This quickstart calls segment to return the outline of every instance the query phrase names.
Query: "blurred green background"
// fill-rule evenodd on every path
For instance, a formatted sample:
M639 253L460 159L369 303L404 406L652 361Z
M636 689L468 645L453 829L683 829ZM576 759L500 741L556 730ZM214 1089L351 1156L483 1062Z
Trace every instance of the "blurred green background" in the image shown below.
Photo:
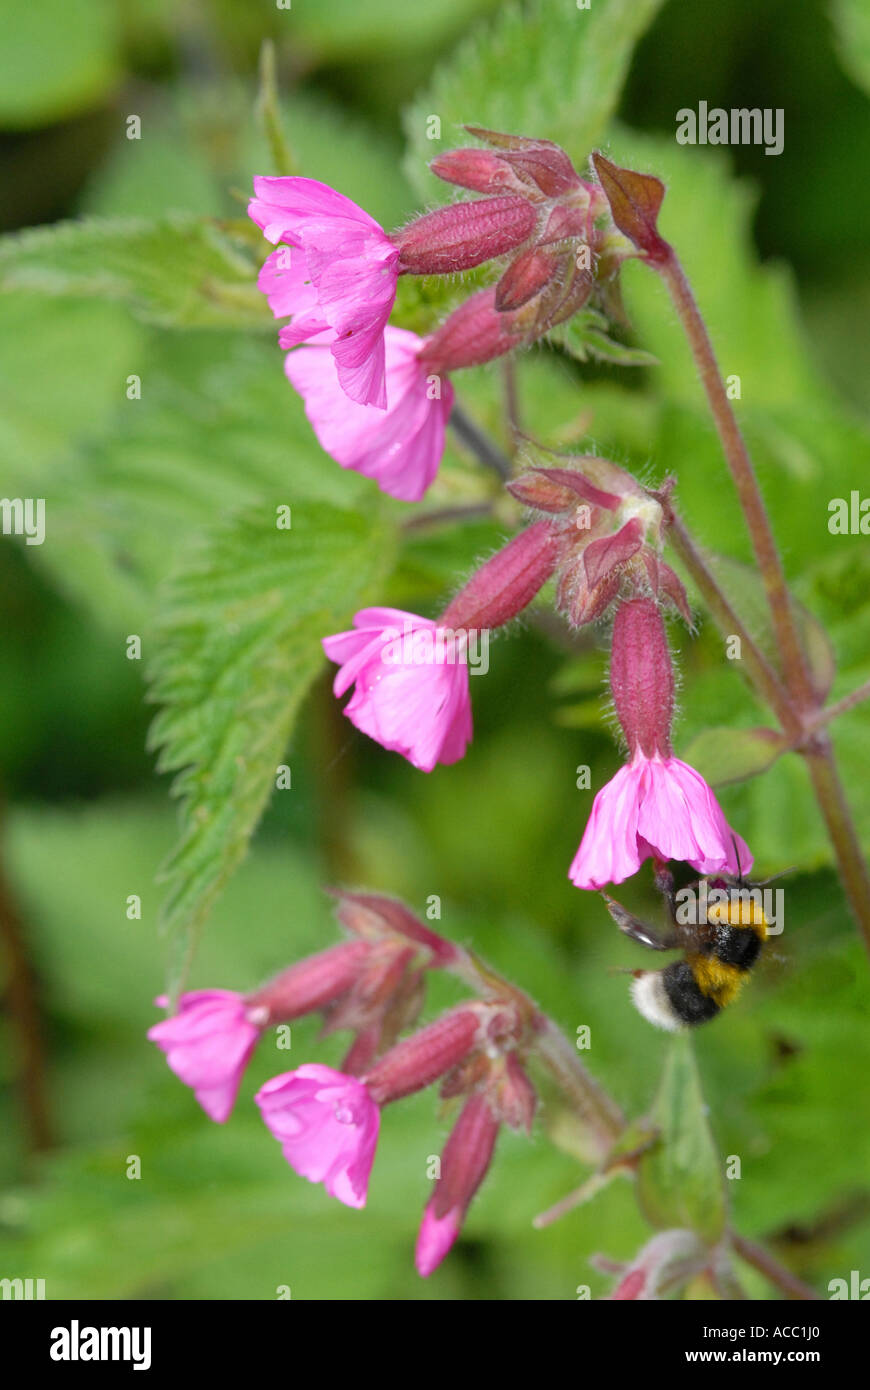
M3 1032L0 1084L0 1274L46 1278L48 1297L271 1298L282 1284L302 1299L571 1299L578 1284L608 1291L589 1255L627 1259L650 1234L625 1183L542 1232L530 1220L587 1176L568 1136L506 1137L456 1251L429 1282L413 1273L412 1242L427 1193L426 1164L449 1130L428 1093L388 1113L366 1212L350 1212L288 1171L249 1098L288 1058L261 1046L230 1124L211 1126L144 1036L166 970L156 873L176 840L178 813L145 745L154 709L144 699L153 621L174 566L198 535L263 496L369 512L376 498L321 455L283 377L271 323L164 327L115 246L108 292L97 257L90 286L49 247L34 271L0 273L0 443L6 496L45 496L49 536L43 548L0 540ZM683 254L726 370L742 376L741 411L796 591L829 631L838 665L834 697L870 677L870 562L866 538L829 535L827 501L870 485L868 417L870 18L865 3L669 0L626 58L627 81L595 137L617 160L660 172L670 183L661 225ZM447 146L465 119L561 138L582 165L589 93L552 79L543 32L586 22L573 4L549 0L529 14L530 42L506 54L485 27L509 23L491 0L439 0L403 8L383 0L297 0L285 11L264 0L0 2L0 225L7 233L70 217L155 219L165 211L236 218L253 173L273 171L254 110L261 40L275 41L285 130L302 173L338 186L389 227L440 195L426 179L425 115L441 113ZM575 786L576 766L589 763L597 787L619 764L602 712L603 643L561 643L535 617L493 645L489 676L473 683L476 741L463 763L426 777L359 737L336 711L323 676L305 701L287 753L294 785L272 797L249 856L215 904L194 969L193 984L242 989L335 937L323 883L342 881L402 895L418 912L439 893L443 928L525 987L569 1032L591 1025L590 1067L632 1115L649 1107L667 1044L630 1010L622 967L646 963L615 932L598 899L574 891L565 877L592 800ZM820 1289L855 1268L870 1276L870 1133L867 962L849 920L802 764L789 755L762 777L721 793L729 817L751 843L760 873L789 868L786 928L738 1005L697 1037L699 1069L720 1154L742 1156L742 1179L727 1184L734 1222ZM615 456L649 479L676 473L683 510L705 544L738 562L749 558L728 482L672 312L647 272L630 265L624 281L633 342L661 365L629 368L538 349L517 366L521 421L535 436ZM379 600L432 614L504 530L480 524L413 531ZM762 721L709 623L693 638L674 628L683 674L677 752L708 728ZM786 149L691 150L674 144L676 110L698 104L784 108ZM870 848L870 722L861 710L839 721L835 736L863 844ZM469 409L504 439L503 384L498 368L469 373L457 385ZM481 495L475 462L450 449L432 506ZM317 1042L314 1022L293 1026L293 1060L340 1061L342 1038ZM644 877L621 895L650 916L657 912ZM581 71L585 52L559 40L568 72ZM143 662L125 658L128 634L144 634ZM142 401L125 398L130 373L142 376ZM128 895L141 895L142 920L126 919ZM427 1007L459 997L436 982ZM141 116L142 139L126 139L128 115ZM142 1157L141 1181L125 1175L132 1154ZM754 1297L770 1291L741 1269Z

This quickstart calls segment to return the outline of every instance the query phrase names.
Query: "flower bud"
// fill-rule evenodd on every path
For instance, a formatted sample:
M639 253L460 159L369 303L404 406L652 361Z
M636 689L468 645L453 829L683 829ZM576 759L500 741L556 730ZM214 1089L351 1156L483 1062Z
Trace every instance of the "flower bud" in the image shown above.
M578 499L596 507L615 512L620 504L620 496L597 487L576 469L536 468L507 483L506 488L515 497L526 505L550 512L567 513L576 509Z
M434 962L441 966L451 963L459 953L453 943L431 931L398 900L380 895L342 891L336 894L338 900L337 915L339 921L346 929L366 938L378 939L386 933L392 933L408 941L418 944L431 954Z
M489 1092L490 1102L497 1117L511 1128L530 1133L537 1104L537 1094L515 1051L509 1051L492 1064Z
M427 1026L396 1044L364 1078L368 1092L378 1104L386 1104L423 1089L466 1058L477 1044L481 1021L480 1013L471 1005L461 1005L443 1015Z
M484 364L512 350L522 343L522 332L514 326L513 315L499 313L495 306L495 288L488 288L477 292L461 303L439 328L429 337L418 359L429 372L436 374Z
M449 1137L442 1157L441 1172L433 1195L426 1207L415 1252L416 1267L421 1276L428 1277L439 1265L452 1247L460 1231L466 1212L490 1165L498 1133L499 1125L484 1094L476 1093L468 1098Z
M492 151L469 146L447 151L437 156L430 164L431 171L443 180L480 193L525 192L527 187L506 161Z
M671 756L670 732L674 705L674 682L671 658L661 613L655 602L648 598L637 598L620 604L614 622L610 674L610 684L618 718L632 754L639 750L648 758Z
M318 1010L335 1001L355 983L371 949L367 942L349 940L295 964L245 998L246 1018L258 1027L267 1027L274 1023L288 1021Z
M495 306L499 313L519 308L539 293L554 277L560 269L560 258L532 247L521 253L508 267L496 286Z
M399 267L402 272L422 275L450 273L466 270L513 250L529 238L535 226L537 214L527 198L513 194L478 201L460 202L425 214L393 234L391 238L399 250Z
M688 599L684 585L672 568L649 546L645 546L642 551L642 556L653 594L669 600L677 609L686 622L691 626L692 618Z
M469 133L501 151L501 156L525 182L533 185L547 197L558 197L580 188L583 184L565 151L550 141L497 132L475 126L465 126Z
M643 528L639 517L632 517L615 533L590 542L584 549L584 563L588 585L592 588L615 569L622 566L640 550L643 543Z
M508 622L528 605L551 576L558 562L562 543L560 535L550 521L539 521L522 531L479 569L449 605L439 621L443 626L468 630L498 627Z

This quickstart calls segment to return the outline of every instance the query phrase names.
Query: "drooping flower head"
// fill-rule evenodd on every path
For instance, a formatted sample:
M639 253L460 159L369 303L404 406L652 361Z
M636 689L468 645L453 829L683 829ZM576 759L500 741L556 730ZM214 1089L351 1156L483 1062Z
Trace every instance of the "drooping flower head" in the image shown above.
M593 889L624 881L649 857L685 861L702 874L714 872L741 873L751 868L753 859L744 841L731 829L710 787L696 770L673 755L670 742L674 697L673 671L662 616L654 600L637 597L620 605L614 623L610 681L617 713L630 749L630 761L597 793L583 839L569 871L570 880L579 888Z
M439 763L450 764L460 760L472 735L472 724L467 665L453 637L433 621L405 611L388 608L368 608L355 614L353 630L325 638L322 645L329 659L340 664L332 689L338 698L354 685L354 693L343 711L354 725L388 749L399 753L420 770L429 772Z
M340 388L353 402L385 409L387 405L384 330L394 302L398 275L399 250L376 221L350 199L316 180L298 177L256 177L248 212L270 242L285 244L265 261L259 282L277 319L292 315L291 328L284 330L284 346L324 334L336 367Z
M242 996L230 990L192 991L181 996L178 1013L153 1026L147 1034L166 1054L169 1066L193 1091L198 1101L209 1117L219 1123L225 1122L230 1115L244 1071L260 1035L260 1028L248 1019L246 1003ZM163 996L154 1002L164 1007L167 1000Z
M328 1193L346 1205L356 1208L364 1207L379 1133L380 1110L360 1080L319 1064L308 1064L270 1080L260 1089L255 1098L270 1131L281 1144L284 1157L295 1171L313 1183L323 1183Z
M225 1122L231 1113L243 1074L263 1029L330 1006L350 992L366 968L372 948L369 942L348 940L296 963L248 996L225 990L191 991L181 996L176 1014L152 1026L147 1036L161 1047L172 1070L191 1088L207 1114L217 1122ZM167 1006L165 996L154 1001L161 1007Z
M349 401L333 359L334 349L323 340L288 353L285 364L286 376L304 400L306 413L320 444L339 464L376 480L382 491L409 503L420 499L435 478L444 450L445 432L455 393L449 380L419 359L426 341L409 331L389 326L384 331L386 408ZM293 347L300 331L295 322L278 335L282 347Z

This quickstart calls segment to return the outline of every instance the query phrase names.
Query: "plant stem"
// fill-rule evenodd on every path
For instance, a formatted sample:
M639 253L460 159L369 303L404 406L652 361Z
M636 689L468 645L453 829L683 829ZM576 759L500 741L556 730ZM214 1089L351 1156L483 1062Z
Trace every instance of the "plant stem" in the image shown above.
M511 476L511 463L501 450L464 410L458 403L454 402L451 412L449 422L459 439L484 465L493 469L504 481Z
M810 1301L819 1301L819 1295L808 1285L794 1275L761 1246L736 1233L731 1233L732 1246L740 1257L764 1276L772 1284L793 1300Z
M806 761L815 793L839 866L843 888L867 950L870 955L870 878L839 775L829 735L825 732L819 732L800 750Z
M494 506L490 501L459 506L447 507L422 513L411 517L402 523L402 530L406 532L425 528L431 525L438 525L458 521L464 521L491 516Z
M810 680L779 554L751 460L730 402L704 321L676 253L671 248L668 257L655 266L663 278L684 328L710 407L750 535L770 608L774 632L787 688L802 709L813 708L817 702Z
M807 727L812 731L821 728L866 700L870 699L870 681L867 681L832 704L815 712L805 722Z
M787 734L793 739L818 712L819 699L812 685L780 558L754 470L726 391L707 329L676 253L669 247L667 256L654 264L667 286L687 336L747 524L768 601L788 699L784 704L754 655L755 678L761 683ZM820 735L799 747L807 761L815 794L837 859L843 887L866 947L870 954L870 878L836 767L832 745L827 735Z
M664 507L668 530L668 539L690 573L716 624L724 634L738 636L741 644L741 656L752 683L774 712L791 738L801 736L803 727L786 690L778 676L743 624L681 519L669 502Z

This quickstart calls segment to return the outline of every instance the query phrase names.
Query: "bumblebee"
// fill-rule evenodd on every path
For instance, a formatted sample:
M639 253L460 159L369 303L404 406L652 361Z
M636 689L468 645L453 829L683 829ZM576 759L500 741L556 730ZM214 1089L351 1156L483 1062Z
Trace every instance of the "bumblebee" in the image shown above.
M606 893L601 893L612 918L625 934L652 950L682 950L682 958L656 971L634 970L631 997L640 1014L655 1026L673 1032L708 1022L734 1001L761 954L769 931L757 885L746 884L742 875L700 879L681 895L675 895L670 873L664 869L657 874L657 884L669 908L673 928L666 934L660 934L630 913ZM694 922L682 920L676 899L688 893L702 908Z

